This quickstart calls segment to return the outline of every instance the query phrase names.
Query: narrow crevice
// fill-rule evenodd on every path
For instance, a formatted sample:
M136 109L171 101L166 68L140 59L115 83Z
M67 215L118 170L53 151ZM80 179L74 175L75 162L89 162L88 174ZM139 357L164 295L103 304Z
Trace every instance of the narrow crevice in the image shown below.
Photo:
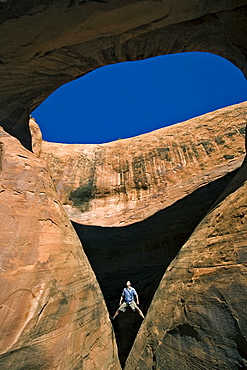
M39 313L38 312L38 316L40 316L49 302L48 300L42 307Z
M110 315L114 314L118 306L122 290L127 280L130 280L139 294L141 311L146 314L162 277L171 261L175 258L181 248L193 231L236 173L235 171L203 187L150 217L138 223L122 227L104 227L83 225L73 222L74 227L82 243L85 252L95 273L105 299ZM139 315L129 309L124 313L120 313L113 322L118 348L120 362L123 367L130 351L142 321Z
M0 143L0 172L2 169L2 163L3 149L3 145L4 144Z

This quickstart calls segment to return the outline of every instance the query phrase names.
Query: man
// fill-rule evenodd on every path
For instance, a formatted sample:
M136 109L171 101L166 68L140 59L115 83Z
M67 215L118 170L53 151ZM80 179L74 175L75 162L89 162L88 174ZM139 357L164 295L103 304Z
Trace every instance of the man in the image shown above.
M137 310L141 317L144 318L144 316L142 312L138 306L136 305L139 305L139 299L136 291L131 285L130 281L127 281L126 286L126 288L124 288L120 299L119 306L120 306L113 317L110 318L113 320L114 320L119 313L119 311L125 312L128 305L129 306L131 307L133 311ZM136 301L135 303L134 296L136 297ZM123 301L124 299L124 303Z

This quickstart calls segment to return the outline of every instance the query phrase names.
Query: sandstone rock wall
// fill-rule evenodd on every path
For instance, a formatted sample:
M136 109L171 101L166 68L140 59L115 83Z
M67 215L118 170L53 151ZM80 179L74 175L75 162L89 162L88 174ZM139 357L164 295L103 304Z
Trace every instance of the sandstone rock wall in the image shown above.
M60 199L64 206L71 220L85 225L114 226L123 226L145 219L158 211L171 205L201 187L227 174L240 166L244 157L245 149L244 138L246 121L247 103L246 102L210 113L173 126L163 128L144 135L100 145L89 145L59 144L43 142L42 147L42 156L47 162Z
M115 339L102 295L94 274L83 251L79 240L61 205L46 167L45 162L21 146L18 140L7 134L0 129L0 244L1 248L0 267L0 368L8 370L19 369L93 369L119 369Z
M127 226L113 227L90 226L73 223L94 271L103 293L109 311L112 315L117 309L121 293L126 281L130 279L133 285L138 291L142 311L146 314L163 275L170 262L175 258L180 249L190 236L193 231L232 178L237 170L206 185L161 211L142 221ZM120 361L124 364L131 348L142 321L138 314L133 314L130 310L124 314L120 314L113 324L116 336Z
M146 318L139 332L133 348L127 361L126 370L139 369L148 370L152 368L163 369L245 369L247 365L247 318L246 314L247 258L246 250L247 230L246 218L247 214L246 194L247 186L246 175L247 171L246 162L228 187L218 200L210 212L203 220L167 270L156 293Z
M1 188L0 192L1 222L0 236L2 252L1 256L0 331L1 348L0 367L8 369L118 369L115 342L99 288L79 242L61 206L44 163L22 147L18 142L1 130L0 149ZM202 1L144 0L115 0L104 3L82 0L32 0L25 2L8 0L0 2L0 124L27 147L32 148L28 126L29 113L59 86L101 66L127 60L137 60L164 54L191 51L207 51L223 56L234 63L246 74L247 2L243 0ZM238 369L247 367L246 330L246 162L233 182L185 245L164 276L128 360L126 369L175 368ZM200 174L199 180L191 177L187 189L182 180L182 172L170 163L168 167L181 175L172 175L170 182L182 181L181 197L193 195L202 186L222 179L241 162L241 149L231 152L233 139L240 140L242 130L236 134L229 119L230 131L224 130L224 138L219 139L208 133L212 147L198 140L202 162L208 172L200 171L192 145L161 152L164 157L172 151L172 160L181 162L179 158L190 162ZM126 203L126 193L121 191L125 163L117 167L109 172L114 180L114 190L104 191L105 183L99 185L101 198L88 202L90 207L110 199L117 212L116 198ZM128 190L133 193L134 203L149 201L143 194L147 194L156 179L143 176L143 160L137 161L136 172L141 181L126 181ZM150 213L135 209L136 219L141 220L160 209L159 199L150 199ZM131 223L135 218L121 217L122 208L115 215L118 222ZM213 148L219 154L215 164L208 152ZM39 139L33 146L35 153L40 154ZM180 201L175 192L170 191L174 204ZM229 156L220 167L216 162L225 156ZM106 221L107 213L104 217L105 225L114 225L113 220ZM95 177L89 172L89 181L94 181ZM237 160L229 157L238 153ZM207 209L202 198L202 209ZM157 184L163 184L159 175ZM214 197L209 197L208 206ZM211 168L206 167L209 159ZM187 194L194 187L194 193ZM162 207L168 207L168 200ZM173 249L170 258L175 257Z
M19 138L25 146L30 147L30 136L28 130L28 115L36 107L52 92L58 87L103 65L130 60L138 60L159 55L190 51L206 51L220 55L230 60L246 73L246 46L247 40L246 23L247 4L246 0L228 0L208 1L186 0L181 1L167 0L109 0L104 3L73 0L32 0L20 3L12 0L7 0L0 5L0 80L0 123L9 132Z
M185 122L134 138L101 145L68 145L43 142L42 157L46 159L59 196L73 223L101 287L109 311L112 316L118 306L119 299L125 282L130 279L139 293L141 309L146 313L152 303L152 299L167 268L202 219L233 177L244 158L244 135L246 119L246 102L238 105L225 108ZM139 316L127 311L113 322L116 336L120 361L124 365L141 323Z

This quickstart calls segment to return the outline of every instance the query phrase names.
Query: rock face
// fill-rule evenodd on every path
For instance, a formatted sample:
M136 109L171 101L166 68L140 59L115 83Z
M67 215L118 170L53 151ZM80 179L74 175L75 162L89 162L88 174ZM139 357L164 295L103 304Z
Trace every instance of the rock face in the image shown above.
M133 150L128 148L128 157L132 158L138 146L138 158L126 166L120 157L117 167L107 166L106 158L111 164L111 155L117 147L121 154L126 141L100 147L104 168L113 181L95 185L94 163L100 163L95 146L80 166L89 170L86 189L83 183L75 183L76 171L67 174L73 181L61 181L60 197L64 196L63 203L75 202L67 207L78 222L78 206L85 211L81 220L88 225L75 224L94 269L98 266L97 276L106 290L110 277L118 289L133 272L136 280L143 276L143 286L136 286L143 294L141 298L146 308L145 296L151 298L168 264L173 261L162 279L127 362L126 369L238 369L247 367L246 322L246 163L230 184L226 191L220 194L229 182L241 160L241 135L243 131L240 110L226 126L221 121L217 122L218 133L208 130L202 121L195 123L203 134L192 139L180 128L164 145L158 145L153 136L147 158L142 157L145 149L137 137ZM4 369L119 369L115 341L100 290L77 237L60 203L44 162L23 148L18 141L1 130L0 144L1 270L0 332L1 348L0 367ZM246 53L247 36L246 27L247 1L243 0L198 1L194 0L118 0L103 2L80 0L31 0L24 2L5 0L0 3L0 124L27 147L31 149L31 135L28 127L29 113L59 86L104 65L129 60L138 60L158 55L190 51L208 51L227 58L247 74ZM119 343L124 344L120 353L123 363L129 348L121 339L121 330L129 334L133 322L131 318L121 326L121 321L114 323ZM33 143L34 154L41 155L41 143L36 126L32 123L32 131L38 139ZM160 172L148 174L152 160L157 161ZM108 207L107 213L92 214L102 206ZM165 169L170 171L164 179L160 163L166 163ZM165 183L171 199L165 199L163 192ZM99 217L98 224L108 227L91 226ZM53 171L54 181L61 176ZM132 253L135 261L125 259ZM152 189L156 189L155 198L151 198ZM107 178L98 171L97 178ZM188 185L183 170L185 163ZM189 239L190 233L203 220ZM208 210L220 195L213 208ZM114 219L110 216L114 207ZM107 146L109 157L104 153ZM148 202L149 208L142 209Z
M139 293L142 310L146 313L165 270L236 173L244 158L244 137L247 103L242 103L185 122L134 138L101 145L68 145L42 142L42 157L46 159L60 199L73 222L103 292L110 315L116 310L122 289L126 281L130 279ZM139 316L129 312L116 318L114 324L120 361L124 364L141 323Z
M34 119L30 118L29 123L29 127L32 139L32 151L35 155L36 157L40 157L42 149L42 134L40 129L38 125L35 121Z
M169 207L142 221L127 226L117 227L106 227L81 225L73 222L73 224L83 244L86 253L102 290L110 314L114 313L117 308L122 289L127 280L131 279L132 283L137 290L140 298L140 306L145 314L150 306L153 296L165 271L169 264L176 256L178 252L219 195L224 189L234 175L235 171L195 191ZM138 315L129 311L120 315L113 323L117 339L120 362L124 364L142 321Z
M185 0L181 1L167 0L110 0L104 3L82 0L30 0L24 4L11 0L1 1L0 10L0 83L0 123L6 130L20 139L25 146L30 147L30 135L28 131L28 115L36 107L52 92L59 86L104 65L128 60L138 60L159 55L190 51L205 51L217 54L230 60L245 73L247 73L246 61L247 27L246 17L247 9L247 0L225 0L211 1Z
M43 142L42 147L42 156L47 162L60 199L72 221L86 225L113 226L122 226L143 220L160 210L169 206L200 188L214 181L239 167L243 160L245 151L244 143L247 103L245 102L210 113L173 126L163 128L147 134L128 139L121 140L101 145L89 145L59 144Z
M200 224L169 267L161 282L144 323L139 332L133 348L127 361L126 370L139 369L221 369L247 369L247 320L246 305L247 283L247 255L246 251L247 231L247 204L246 200L247 182L247 166L246 162L226 190L222 194L209 213Z
M0 134L0 221L1 225L0 234L1 255L0 278L0 368L8 370L17 369L114 369L119 369L114 336L102 295L94 274L83 251L79 240L59 201L44 161L22 147L18 140L7 134L1 129Z

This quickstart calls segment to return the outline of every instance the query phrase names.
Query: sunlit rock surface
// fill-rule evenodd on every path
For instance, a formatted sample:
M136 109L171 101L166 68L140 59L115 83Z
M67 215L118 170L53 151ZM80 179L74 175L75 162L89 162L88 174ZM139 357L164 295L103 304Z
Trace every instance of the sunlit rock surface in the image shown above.
M33 0L22 2L7 0L0 2L0 124L27 147L31 149L31 136L28 126L30 112L58 87L103 65L129 60L138 60L158 55L190 51L208 51L227 58L247 74L246 56L247 32L247 0L198 1L194 0L109 0L104 3L82 0ZM58 199L64 193L69 201L77 201L78 192L69 195L63 190L58 197L48 175L46 165L32 154L23 149L17 141L2 132L0 140L1 166L1 273L0 330L1 350L0 367L4 369L118 369L115 344L102 297L91 269L82 251L81 246ZM245 278L246 250L246 169L244 165L229 189L187 242L164 276L127 362L126 369L233 369L246 368L246 282ZM116 252L123 250L124 257L133 245L136 251L135 259L147 274L146 261L158 272L161 277L166 267L176 256L180 248L233 176L232 170L240 165L242 146L238 144L244 130L234 129L238 114L228 124L229 132L218 121L214 127L221 127L217 133L209 132L202 127L203 137L195 135L196 153L192 147L193 139L191 132L179 142L180 131L161 148L169 147L173 159L166 164L171 176L166 187L162 180L162 173L158 173L158 181L151 170L152 182L143 166L152 167L142 156L146 149L135 146L139 157L133 170L140 180L134 181L135 187L127 186L132 202L127 199L127 217L122 207L127 198L122 186L104 191L105 183L98 185L100 197L89 197L83 217L91 212L91 217L84 220L88 225L77 224L78 234L85 239L85 248L93 266L100 263L101 287L109 269L116 290L112 293L118 296L125 279L124 262ZM124 166L119 157L119 167L109 174L115 186L126 180ZM92 215L100 202L110 209L107 199L111 199L116 218L111 220L111 213ZM152 187L160 184L162 192L169 190L171 200L156 192L157 200L148 198ZM151 297L156 287L151 283L150 294L141 287L148 286L143 279L142 285L136 285L146 306L145 297ZM89 229L91 221L95 222L99 216L106 227L94 230L95 240ZM186 187L182 169L174 165L186 162L189 181ZM95 252L98 248L96 241L102 245L102 264ZM40 154L40 138L33 145L33 153ZM78 221L78 204L72 210ZM95 178L89 172L88 187ZM159 154L165 159L169 151L164 150ZM143 211L135 205L140 202L145 207ZM180 145L184 140L187 145L184 151ZM150 148L159 147L150 140ZM172 190L172 181L179 184ZM110 254L108 244L115 248ZM204 168L200 168L197 153ZM136 269L136 284L140 276ZM84 184L77 183L75 191ZM96 92L92 99L100 99ZM109 225L121 226L113 230ZM206 144L205 137L209 140L212 146ZM38 131L34 124L31 132ZM128 273L135 272L132 265ZM120 210L115 200L119 198ZM164 225L174 226L165 230ZM80 190L79 197L86 193ZM163 272L158 267L158 258ZM171 145L175 141L177 150ZM156 212L163 208L165 213Z
M246 102L238 105L225 108L185 122L134 138L101 145L68 145L43 142L42 156L46 159L59 196L73 223L101 287L106 303L111 314L117 309L121 292L126 281L130 279L140 295L140 307L146 315L153 296L166 269L197 226L231 180L242 163L245 151L244 136L246 120ZM120 361L124 364L142 321L137 313L127 312L118 316L114 323Z
M165 369L169 370L180 369L247 369L247 313L246 309L247 281L247 202L246 194L247 188L247 168L246 162L215 204L211 211L203 220L167 270L157 290L144 323L139 332L133 348L127 361L126 370L139 369L145 370L154 369Z
M104 3L82 0L32 0L21 2L7 0L0 2L0 123L6 130L20 139L26 146L30 147L30 136L28 130L28 115L36 107L52 92L59 86L104 65L118 62L143 59L159 55L190 51L205 51L217 54L231 61L244 72L247 73L247 54L246 50L247 38L247 0L225 0L209 1L187 0L180 1L168 0L108 0ZM100 99L97 93L91 99Z
M34 156L40 157L42 149L42 134L39 126L32 117L31 119L30 117L29 123L29 127L32 139L32 152L36 155Z
M169 206L200 188L232 171L240 166L243 160L245 151L244 142L247 102L212 112L194 119L129 139L120 140L105 144L90 145L59 144L43 142L42 147L42 157L46 159L59 197L72 221L86 225L113 226L122 226L143 220L160 210Z
M93 272L76 234L60 203L44 161L22 147L18 140L7 134L0 129L0 244L1 248L0 269L0 368L5 370L22 369L93 369L119 369L115 340L103 297Z

